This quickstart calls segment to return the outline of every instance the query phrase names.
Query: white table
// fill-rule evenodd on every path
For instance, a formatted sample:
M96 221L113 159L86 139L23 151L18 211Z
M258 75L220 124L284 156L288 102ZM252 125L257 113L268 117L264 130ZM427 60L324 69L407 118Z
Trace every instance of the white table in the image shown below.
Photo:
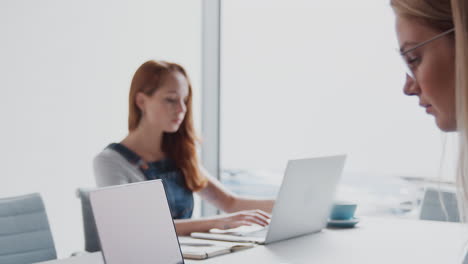
M275 243L265 246L258 246L254 248L201 261L186 260L186 263L198 263L202 264L219 263L227 264L242 263L318 263L322 264L333 263L373 263L422 263L426 264L455 263L460 263L460 259L463 254L463 249L468 237L468 225L452 223L412 220L365 218L359 223L358 227L351 229L327 229L319 233L300 237ZM86 255L67 259L45 262L41 264L104 264L100 253Z

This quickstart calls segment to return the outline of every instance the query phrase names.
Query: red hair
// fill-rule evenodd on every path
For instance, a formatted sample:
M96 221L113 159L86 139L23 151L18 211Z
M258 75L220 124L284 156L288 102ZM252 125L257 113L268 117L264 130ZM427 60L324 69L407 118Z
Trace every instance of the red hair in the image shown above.
M207 183L207 178L200 173L199 163L196 148L196 144L198 140L193 126L192 107L192 85L184 68L178 64L167 62L150 60L141 65L136 71L132 80L129 96L129 111L128 128L130 132L134 130L138 127L143 113L136 103L136 95L140 92L150 97L163 84L165 76L171 73L177 72L182 74L187 80L189 92L186 101L186 111L185 116L178 130L174 133L164 133L162 140L162 150L170 159L174 161L183 174L188 188L193 191L197 191L205 187Z

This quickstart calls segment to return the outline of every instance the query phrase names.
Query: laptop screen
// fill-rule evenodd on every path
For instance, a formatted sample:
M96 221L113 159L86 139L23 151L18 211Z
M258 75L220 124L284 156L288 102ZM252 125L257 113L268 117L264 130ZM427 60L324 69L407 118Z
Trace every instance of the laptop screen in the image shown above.
M104 258L106 264L122 264L135 263L144 264L167 263L184 263L163 185L161 180L155 180L103 188L90 192L90 199L96 223Z

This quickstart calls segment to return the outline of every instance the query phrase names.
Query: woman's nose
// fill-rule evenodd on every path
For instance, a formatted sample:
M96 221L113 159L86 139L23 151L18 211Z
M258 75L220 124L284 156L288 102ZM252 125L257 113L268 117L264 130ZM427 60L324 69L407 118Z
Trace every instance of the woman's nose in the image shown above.
M407 96L417 95L419 94L419 90L418 83L411 77L407 75L406 76L406 81L404 85L403 90L404 94L409 95Z
M185 113L186 111L186 105L184 101L182 101L179 103L178 112L181 113Z

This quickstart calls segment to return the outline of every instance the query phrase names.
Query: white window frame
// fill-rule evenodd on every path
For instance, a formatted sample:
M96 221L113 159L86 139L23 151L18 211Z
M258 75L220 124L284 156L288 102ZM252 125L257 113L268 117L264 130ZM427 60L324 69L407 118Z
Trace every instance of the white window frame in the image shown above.
M213 177L220 179L220 73L221 31L221 0L203 0L202 8L202 99L202 149L201 156L203 165ZM206 216L218 214L220 212L215 208L203 200L201 210L201 215Z

